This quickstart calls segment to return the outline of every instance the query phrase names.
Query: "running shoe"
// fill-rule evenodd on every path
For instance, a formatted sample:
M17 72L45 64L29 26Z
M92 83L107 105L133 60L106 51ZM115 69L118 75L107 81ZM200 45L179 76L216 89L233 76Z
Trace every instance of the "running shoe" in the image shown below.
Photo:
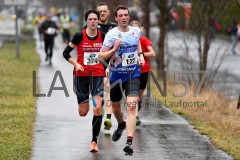
M136 120L136 126L139 126L141 123L141 121L137 115Z
M91 142L90 151L91 152L98 152L98 147L96 142Z
M124 120L124 127L121 129L117 128L114 132L112 136L112 140L116 142L117 141L119 140L122 134L122 133L126 128L126 123Z
M124 151L126 155L132 155L133 153L132 143L130 142L128 142L123 150Z
M112 126L111 119L109 119L107 118L104 123L104 127L105 125L104 129L106 130L110 130L110 129Z

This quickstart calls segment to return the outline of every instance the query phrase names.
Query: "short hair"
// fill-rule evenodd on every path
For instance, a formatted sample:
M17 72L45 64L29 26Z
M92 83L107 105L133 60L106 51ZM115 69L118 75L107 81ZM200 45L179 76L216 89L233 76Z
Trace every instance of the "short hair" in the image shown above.
M141 27L141 23L139 21L133 20L130 24L131 27L133 24L138 24L139 26L140 27Z
M124 5L118 5L115 10L115 17L117 17L117 11L121 9L123 10L127 10L129 14L129 12L128 7Z
M97 5L97 7L102 6L107 6L108 8L108 5L104 2L99 2Z
M94 10L88 10L85 14L85 21L87 21L89 14L93 13L96 14L98 19L100 18L100 15L98 11Z

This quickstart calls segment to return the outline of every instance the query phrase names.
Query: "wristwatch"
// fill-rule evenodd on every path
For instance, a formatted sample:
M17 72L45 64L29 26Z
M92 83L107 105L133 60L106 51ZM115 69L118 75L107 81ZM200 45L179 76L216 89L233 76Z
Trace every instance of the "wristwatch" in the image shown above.
M144 57L144 52L140 52L139 55L142 54Z

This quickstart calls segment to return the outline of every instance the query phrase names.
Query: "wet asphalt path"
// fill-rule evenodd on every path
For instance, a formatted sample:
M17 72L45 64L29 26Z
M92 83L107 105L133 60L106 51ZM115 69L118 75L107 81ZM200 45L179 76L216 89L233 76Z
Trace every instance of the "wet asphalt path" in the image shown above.
M37 41L37 49L41 58L41 63L39 67L37 80L39 81L40 87L39 93L48 94L51 84L56 71L60 71L70 97L67 98L63 90L53 90L51 97L39 97L36 104L37 112L34 133L34 138L32 156L32 160L53 160L57 159L72 160L123 160L127 159L148 160L185 160L189 159L194 160L227 160L232 158L222 151L216 149L205 136L200 135L186 120L173 113L150 98L144 98L148 103L155 105L144 106L139 115L142 121L142 125L137 127L133 143L134 151L133 156L125 156L123 150L126 140L126 132L124 132L122 138L117 142L111 141L111 135L116 127L116 119L112 116L113 126L110 131L105 131L102 127L98 142L99 148L99 153L90 153L89 150L91 139L91 128L92 112L91 110L85 118L79 117L77 109L78 109L76 98L72 89L72 66L66 62L62 55L63 50L62 45L56 45L54 50L53 63L50 67L45 60L45 55L43 49L39 48L39 44ZM63 87L58 76L55 87ZM60 35L56 40L56 44L62 44ZM126 111L125 106L123 111Z

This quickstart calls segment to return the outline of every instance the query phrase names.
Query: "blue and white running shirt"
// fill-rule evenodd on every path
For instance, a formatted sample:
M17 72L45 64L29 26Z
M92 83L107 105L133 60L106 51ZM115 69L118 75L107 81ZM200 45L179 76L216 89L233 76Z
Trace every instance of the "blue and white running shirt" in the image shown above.
M127 32L123 32L119 31L117 27L114 28L109 31L106 35L103 44L103 46L109 48L109 49L113 47L117 40L120 39L122 40L122 44L118 49L114 56L111 58L110 63L111 68L110 69L110 81L113 82L117 80L121 79L123 82L133 78L140 77L139 57L138 54L137 50L141 33L140 29L137 27L133 27L129 26L130 30Z

